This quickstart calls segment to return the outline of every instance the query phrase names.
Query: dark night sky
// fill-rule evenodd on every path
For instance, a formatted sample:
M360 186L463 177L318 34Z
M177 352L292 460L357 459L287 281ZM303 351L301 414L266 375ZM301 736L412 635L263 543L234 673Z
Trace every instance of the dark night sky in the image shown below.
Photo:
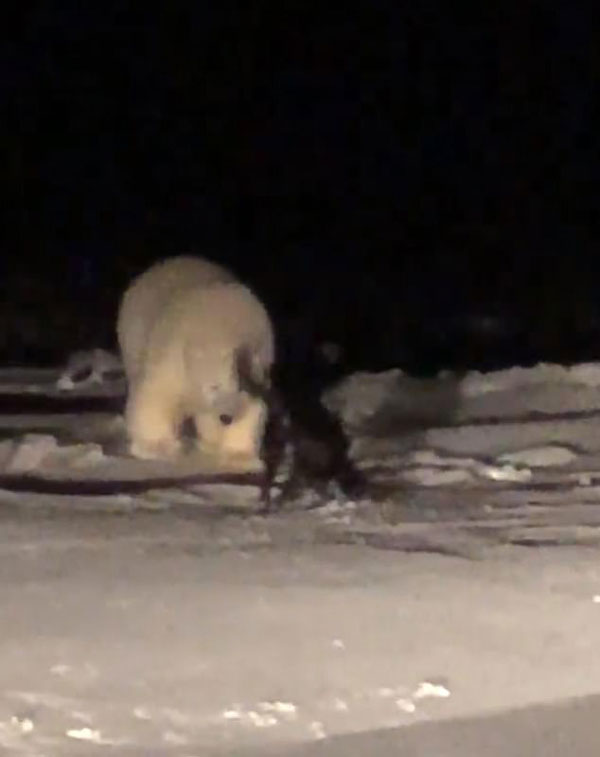
M324 5L314 12L300 4L245 4L242 11L198 3L137 12L125 4L41 3L15 17L3 67L6 115L1 126L8 158L9 234L4 261L6 282L39 265L55 284L80 280L79 298L96 298L108 308L129 276L152 259L191 248L234 265L279 311L354 312L358 320L387 318L390 301L407 318L481 308L509 310L529 318L545 303L559 299L599 304L591 285L597 270L598 141L592 127L599 64L590 19L573 3L483 4L467 13L449 3L369 4L362 16Z

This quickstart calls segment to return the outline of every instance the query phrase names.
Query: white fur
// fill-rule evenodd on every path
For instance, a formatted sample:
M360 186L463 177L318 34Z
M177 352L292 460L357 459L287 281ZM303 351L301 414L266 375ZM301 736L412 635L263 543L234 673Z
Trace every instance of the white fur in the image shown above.
M126 374L130 382L134 381L140 368L144 363L144 352L152 326L172 300L180 297L189 289L197 289L221 281L235 281L234 276L225 268L215 263L201 258L189 256L177 256L154 264L134 280L123 296L120 307L117 326L117 332Z
M122 299L117 328L129 389L125 418L133 455L145 458L159 458L176 454L180 448L180 430L183 420L190 417L194 419L202 448L244 469L260 467L259 451L266 415L265 402L240 391L236 367L236 352L241 348L248 350L255 380L267 383L274 358L274 342L272 325L266 310L253 293L224 268L200 258L176 257L153 266L134 281ZM224 426L219 417L224 414L232 417L233 423Z

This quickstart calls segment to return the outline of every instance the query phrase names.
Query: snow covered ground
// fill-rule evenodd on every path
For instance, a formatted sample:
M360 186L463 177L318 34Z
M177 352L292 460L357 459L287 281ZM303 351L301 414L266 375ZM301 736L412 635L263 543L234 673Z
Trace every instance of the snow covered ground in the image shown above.
M196 472L199 461L157 466L127 459L122 453L122 429L115 411L122 381L92 382L66 389L60 371L0 371L0 602L2 609L0 715L0 745L8 755L85 755L106 752L129 755L284 754L288 746L335 736L489 713L600 692L600 657L595 653L600 625L600 433L600 365L569 367L551 366L416 381L398 371L353 375L326 395L326 404L340 413L351 436L353 457L377 485L373 498L359 502L330 501L317 510L290 509L267 517L257 514L258 488L251 482L184 485L183 477Z

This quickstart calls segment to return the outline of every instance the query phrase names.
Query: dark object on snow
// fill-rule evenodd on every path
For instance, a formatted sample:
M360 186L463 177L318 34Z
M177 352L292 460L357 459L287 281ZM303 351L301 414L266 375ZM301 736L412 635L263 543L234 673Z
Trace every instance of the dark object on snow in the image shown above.
M287 500L291 499L303 490L312 489L325 498L330 484L336 483L346 496L359 497L363 495L367 483L362 473L356 469L348 454L349 443L339 419L326 409L320 400L321 388L318 384L308 381L288 381L276 373L273 386L266 387L257 383L253 378L248 354L244 351L239 351L237 364L241 387L254 396L262 396L268 407L268 416L264 435L262 452L265 465L265 473L262 497L265 511L279 509ZM289 447L291 455L289 476L283 485L281 493L275 506L271 499L271 490Z
M221 484L230 484L256 486L258 482L256 473L237 474L225 473L210 474L206 473L197 473L184 476L176 475L157 478L133 479L91 479L55 478L27 472L23 473L0 473L0 487L11 491L68 496L111 496L141 493L159 489L180 489L190 486Z

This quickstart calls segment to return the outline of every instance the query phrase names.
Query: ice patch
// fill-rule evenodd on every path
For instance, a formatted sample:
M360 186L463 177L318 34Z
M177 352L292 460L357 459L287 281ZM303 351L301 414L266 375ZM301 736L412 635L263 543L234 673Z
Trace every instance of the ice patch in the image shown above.
M357 426L374 415L382 405L385 399L395 395L398 383L404 374L399 368L388 371L377 373L358 372L346 378L339 384L326 392L323 397L323 403L330 411L340 414L348 425Z
M332 703L332 707L334 711L339 712L348 712L349 706L346 701L339 698L335 698Z
M10 720L11 725L22 734L26 734L31 733L34 729L34 724L32 720L28 717L12 716Z
M297 706L291 702L277 701L269 702L265 701L258 704L259 708L265 712L272 712L290 717L295 717L297 713Z
M531 480L532 476L532 471L527 468L518 468L511 465L496 466L488 465L482 465L479 473L483 476L496 481L502 481L518 483L524 483Z
M11 441L3 444L11 444L13 452L6 466L6 471L12 473L23 473L38 469L47 458L58 450L58 444L56 439L52 435L34 434L27 434L15 445Z
M6 440L0 443L0 469L7 473L16 474L23 474L54 466L66 466L73 469L93 468L108 460L99 445L94 443L70 445L59 445L55 437L48 434L27 434L16 440Z
M402 477L406 480L412 483L416 483L422 486L429 487L452 485L472 481L473 477L469 471L464 469L448 469L420 467L403 472Z
M569 370L568 368L569 374L573 381L591 388L600 388L600 363L587 363L573 366Z
M428 681L422 681L418 686L411 696L415 699L434 698L446 698L450 697L450 692L448 688L442 684L438 684Z
M404 698L400 698L396 700L396 706L404 712L411 714L416 712L416 705L409 699Z
M533 468L540 467L563 466L572 462L577 458L577 454L570 449L566 447L555 445L543 445L545 446L534 447L514 452L504 453L497 458L500 463L504 463L528 466Z
M188 743L188 739L183 735L171 730L167 730L162 734L162 738L164 742L169 744L176 745L183 745Z
M581 385L591 388L600 388L600 364L594 363L581 364L571 367L565 367L560 365L539 363L536 367L527 368L515 367L499 371L484 373L477 371L470 372L461 380L460 389L462 396L467 397L479 396L487 393L513 390L526 386L544 384L564 384Z
M361 429L367 433L406 433L412 425L427 427L467 421L471 419L517 417L535 413L559 415L567 408L572 412L588 412L600 411L600 363L589 363L568 367L544 363L531 368L518 367L487 373L472 371L461 378L450 372L441 372L436 379L420 379L405 375L398 369L376 373L356 373L343 379L324 393L322 400L329 410L339 415L347 429Z
M322 740L326 738L327 734L323 723L319 721L312 721L309 725L309 731L313 737L317 740Z
M416 463L417 467L405 469L402 474L403 479L425 486L433 487L463 483L473 481L475 477L500 481L524 482L530 480L533 473L526 467L517 467L507 461L500 465L495 465L477 460L471 457L459 457L441 454L433 450L425 449L416 451L406 458L408 462Z
M70 738L83 741L87 741L98 744L102 743L102 739L100 731L87 727L79 728L68 729L66 732L66 736Z
M69 359L66 367L56 382L56 388L61 391L71 391L79 387L97 384L102 384L114 377L119 379L123 378L123 366L118 356L105 350L99 348L86 351L75 352Z

